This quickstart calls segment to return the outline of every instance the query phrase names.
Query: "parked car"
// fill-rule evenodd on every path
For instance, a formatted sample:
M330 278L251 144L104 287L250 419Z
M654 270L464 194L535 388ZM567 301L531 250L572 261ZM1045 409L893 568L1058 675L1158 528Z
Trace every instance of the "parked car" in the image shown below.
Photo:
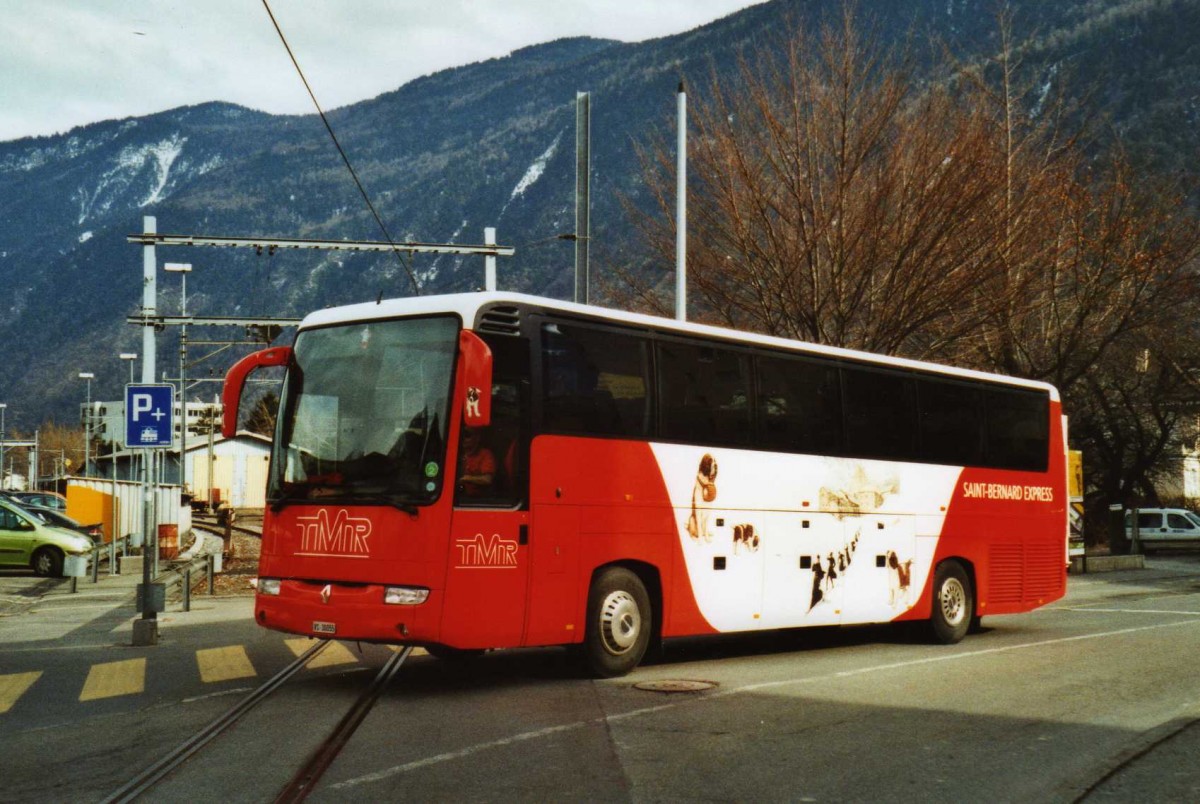
M93 550L93 541L82 534L67 529L47 524L22 507L6 501L0 501L0 566L32 568L37 575L59 577L63 575L64 561L67 556L85 556Z
M11 491L7 494L19 503L65 511L67 506L66 498L62 495L55 492L41 491Z
M35 515L46 524L75 531L96 540L103 540L103 531L101 523L86 525L79 522L57 509L25 504L21 504L21 508Z
M1191 544L1200 545L1200 516L1186 509L1145 508L1137 510L1138 537L1144 549L1150 547L1180 546ZM1126 538L1133 540L1133 511L1126 511L1125 516Z

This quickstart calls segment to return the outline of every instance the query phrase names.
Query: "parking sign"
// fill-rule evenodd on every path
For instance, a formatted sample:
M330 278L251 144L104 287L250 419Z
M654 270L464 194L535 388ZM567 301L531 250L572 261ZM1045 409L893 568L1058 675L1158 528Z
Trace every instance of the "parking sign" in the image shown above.
M169 384L126 385L125 409L126 443L127 448L157 448L170 447L172 443L173 427L174 386Z

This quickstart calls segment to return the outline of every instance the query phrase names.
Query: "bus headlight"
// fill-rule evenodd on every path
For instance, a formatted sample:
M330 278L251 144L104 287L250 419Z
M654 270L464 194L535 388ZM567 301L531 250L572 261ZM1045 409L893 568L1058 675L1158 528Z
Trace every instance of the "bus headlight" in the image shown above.
M260 578L257 587L259 593L264 595L277 596L280 594L281 584L281 579L265 578Z
M398 587L385 587L385 604L392 605L416 605L424 603L429 595L429 589L425 588L396 586Z

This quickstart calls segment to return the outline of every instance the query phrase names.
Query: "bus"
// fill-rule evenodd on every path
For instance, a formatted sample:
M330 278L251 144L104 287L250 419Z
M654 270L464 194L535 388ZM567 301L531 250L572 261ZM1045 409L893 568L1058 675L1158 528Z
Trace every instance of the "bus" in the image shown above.
M1068 512L1065 426L1057 389L1043 383L512 293L479 292L390 300L320 310L302 320L293 343L246 355L228 371L224 388L224 433L232 436L245 379L257 367L285 366L271 457L254 618L266 628L315 637L422 646L435 656L447 658L518 646L571 645L599 678L627 674L664 638L813 626L925 621L933 641L956 644L987 615L1027 612L1065 594Z

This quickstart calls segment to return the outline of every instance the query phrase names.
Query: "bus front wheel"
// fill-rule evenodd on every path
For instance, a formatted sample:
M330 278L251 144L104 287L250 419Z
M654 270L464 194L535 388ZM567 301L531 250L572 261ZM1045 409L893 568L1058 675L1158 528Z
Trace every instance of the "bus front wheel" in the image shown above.
M627 674L639 664L646 652L650 641L652 620L649 596L640 578L630 570L618 566L603 571L595 580L589 592L584 654L588 670L597 677L614 677Z
M975 618L974 594L969 575L959 562L951 560L938 565L934 573L932 612L930 623L932 634L935 640L944 644L953 644L962 640L967 634Z

